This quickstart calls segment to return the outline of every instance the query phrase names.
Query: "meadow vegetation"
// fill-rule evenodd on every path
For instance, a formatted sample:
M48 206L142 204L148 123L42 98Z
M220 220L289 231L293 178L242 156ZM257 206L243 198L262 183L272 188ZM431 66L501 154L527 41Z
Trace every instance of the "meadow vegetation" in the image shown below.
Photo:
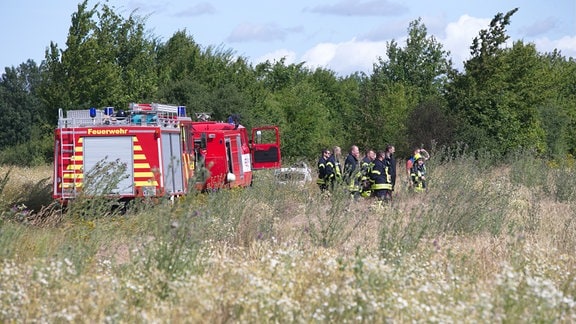
M271 173L259 172L252 188L207 194L193 193L177 201L136 202L126 210L104 208L105 200L75 201L67 212L50 202L50 167L0 169L0 322L318 322L576 322L576 233L575 210L576 180L572 161L548 162L531 155L514 156L497 167L489 156L472 156L438 151L428 163L430 190L424 194L408 193L400 160L397 189L392 204L380 205L370 200L353 201L343 190L321 196L314 183L277 185Z

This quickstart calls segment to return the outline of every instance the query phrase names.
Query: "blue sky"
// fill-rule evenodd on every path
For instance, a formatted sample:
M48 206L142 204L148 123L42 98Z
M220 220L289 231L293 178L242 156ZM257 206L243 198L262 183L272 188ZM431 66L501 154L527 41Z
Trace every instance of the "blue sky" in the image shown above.
M344 75L357 71L371 72L372 65L380 57L385 58L386 44L394 38L403 47L409 23L421 17L428 30L450 52L455 66L459 68L468 56L471 42L481 29L486 29L491 19L499 12L505 13L518 6L519 10L513 17L508 30L511 39L534 43L540 52L548 52L556 48L565 56L576 57L576 0L465 0L461 1L443 0L432 1L428 0L294 0L283 2L272 1L228 0L203 1L185 0L108 0L108 5L115 7L116 12L126 17L136 9L136 14L147 17L146 25L150 32L166 42L176 31L185 29L199 45L220 47L246 57L253 63L285 57L287 63L305 62L308 67L325 67ZM0 68L16 66L30 58L40 63L51 40L56 42L60 48L64 48L72 13L77 12L78 0L38 1L21 0L0 2L0 42L3 48L0 52ZM90 0L88 5L93 6L98 2Z

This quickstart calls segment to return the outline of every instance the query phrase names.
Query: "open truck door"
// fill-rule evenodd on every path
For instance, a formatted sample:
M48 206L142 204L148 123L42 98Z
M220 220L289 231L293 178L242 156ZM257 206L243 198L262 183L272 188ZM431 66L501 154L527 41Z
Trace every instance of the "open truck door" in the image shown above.
M256 170L261 169L272 169L281 167L280 136L278 126L267 126L265 127L252 128L251 148L252 160L252 168Z

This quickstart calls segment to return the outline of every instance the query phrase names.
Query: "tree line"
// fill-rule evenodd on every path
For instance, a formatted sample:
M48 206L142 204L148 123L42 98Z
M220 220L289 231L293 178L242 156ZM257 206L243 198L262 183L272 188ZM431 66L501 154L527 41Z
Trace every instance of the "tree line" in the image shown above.
M531 42L515 41L508 45L507 27L517 9L495 15L490 24L471 41L469 58L461 71L454 68L449 52L430 34L420 18L408 24L406 43L389 42L385 53L375 62L371 73L357 72L343 77L326 68L309 69L303 63L287 64L284 59L253 65L229 49L197 44L186 30L177 31L165 43L146 30L146 20L134 13L124 18L106 4L89 7L87 0L73 13L65 47L52 43L47 47L44 59L39 65L31 59L15 67L6 67L0 79L0 163L32 165L52 162L53 130L56 126L59 107L65 110L112 106L125 109L130 102L154 102L186 105L189 112L210 112L215 120L225 120L229 114L238 114L246 127L273 124L281 127L283 155L292 159L315 158L323 147L357 145L362 148L382 148L389 143L396 145L398 156L408 156L415 146L438 147L464 147L471 152L488 151L498 157L522 149L547 157L560 158L576 154L576 61L557 52L539 53Z

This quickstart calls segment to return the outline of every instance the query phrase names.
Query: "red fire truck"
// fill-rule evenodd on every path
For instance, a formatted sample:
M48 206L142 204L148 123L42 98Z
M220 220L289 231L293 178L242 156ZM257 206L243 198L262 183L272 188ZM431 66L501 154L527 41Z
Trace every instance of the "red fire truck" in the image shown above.
M193 190L211 191L223 188L244 187L251 185L253 178L253 170L281 167L280 138L278 127L272 126L254 128L249 139L248 130L234 119L229 122L210 121L207 113L196 113L197 120L188 117L184 106L132 103L127 110L114 111L112 107L79 110L59 111L58 127L55 131L53 197L65 203L81 194L89 195L101 195L126 199L138 197L171 197L184 195Z

